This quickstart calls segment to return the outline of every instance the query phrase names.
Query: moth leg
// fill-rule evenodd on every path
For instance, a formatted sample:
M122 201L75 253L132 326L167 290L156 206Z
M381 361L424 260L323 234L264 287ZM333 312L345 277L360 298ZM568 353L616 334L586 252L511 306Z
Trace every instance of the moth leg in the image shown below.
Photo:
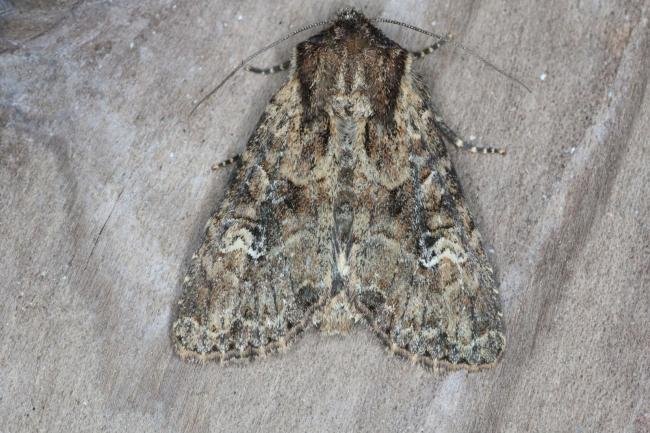
M240 153L226 160L215 163L211 166L211 170L215 171L219 169L227 166L232 164L236 162L240 159L242 154Z
M419 59L429 54L443 46L447 42L452 38L452 34L447 34L444 38L440 39L433 44L419 51L414 51L410 52L414 59Z
M439 114L435 113L434 116L434 120L435 124L446 140L458 148L464 150L474 153L492 154L497 153L495 154L506 155L506 150L501 148L475 146L474 144L468 143L464 140L446 124Z
M249 72L265 75L267 75L279 72L286 70L290 67L291 61L286 61L282 63L271 67L265 68L259 68L252 66L247 66L245 69Z

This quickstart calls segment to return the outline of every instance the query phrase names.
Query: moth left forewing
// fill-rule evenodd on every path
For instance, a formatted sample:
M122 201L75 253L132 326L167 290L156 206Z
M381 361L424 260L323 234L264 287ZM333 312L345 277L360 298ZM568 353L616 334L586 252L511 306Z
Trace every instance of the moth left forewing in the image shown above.
M499 301L493 271L487 261L480 238L465 203L456 175L434 122L434 114L429 108L425 93L409 71L402 80L394 128L403 130L407 140L408 158L394 160L393 172L409 173L409 179L379 200L385 202L374 207L383 211L374 215L374 227L370 227L367 238L357 252L357 269L360 274L358 286L358 304L373 328L395 353L431 364L470 368L495 363L504 346ZM379 232L380 227L389 227L389 231Z
M176 320L171 330L176 350L182 357L200 360L216 359L223 361L262 355L283 348L308 326L312 315L328 286L330 267L329 255L320 252L328 250L329 243L323 244L320 234L310 174L295 156L300 125L298 86L295 80L290 79L269 104L243 155L238 173L228 186L228 192L219 210L208 222L204 241L195 255L185 280Z

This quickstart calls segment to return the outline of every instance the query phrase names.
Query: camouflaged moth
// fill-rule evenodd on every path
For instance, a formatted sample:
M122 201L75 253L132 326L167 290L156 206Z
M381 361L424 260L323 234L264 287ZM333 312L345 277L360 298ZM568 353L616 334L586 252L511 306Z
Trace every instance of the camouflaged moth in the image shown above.
M269 103L241 158L222 205L207 224L204 241L193 258L185 282L172 332L176 350L182 358L226 360L259 356L283 348L311 325L329 333L347 332L356 322L365 323L393 353L431 367L458 367L473 370L496 362L505 344L497 285L446 150L445 142L474 152L493 153L501 150L468 146L445 123L433 107L418 76L412 70L413 62L446 43L445 37L420 52L410 52L388 38L362 14L350 9L340 12L325 30L297 45L291 61L270 69L247 68L254 72L269 73L289 69L289 78Z

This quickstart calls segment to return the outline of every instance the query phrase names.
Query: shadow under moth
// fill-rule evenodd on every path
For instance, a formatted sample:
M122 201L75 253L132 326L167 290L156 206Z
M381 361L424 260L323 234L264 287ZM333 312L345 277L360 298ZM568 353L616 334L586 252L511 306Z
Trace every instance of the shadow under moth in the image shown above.
M204 241L194 256L185 279L172 334L175 349L182 358L227 360L254 357L281 350L312 325L327 333L345 333L357 322L365 323L392 353L433 368L464 368L472 370L495 363L504 349L505 342L498 288L447 152L446 143L480 153L504 153L498 149L474 147L464 143L444 122L431 103L420 79L412 70L413 62L447 42L445 37L420 52L410 52L388 38L359 12L349 9L339 12L328 28L296 46L291 62L267 69L246 68L254 72L269 73L289 69L289 79L271 100L241 157L222 204L207 224Z

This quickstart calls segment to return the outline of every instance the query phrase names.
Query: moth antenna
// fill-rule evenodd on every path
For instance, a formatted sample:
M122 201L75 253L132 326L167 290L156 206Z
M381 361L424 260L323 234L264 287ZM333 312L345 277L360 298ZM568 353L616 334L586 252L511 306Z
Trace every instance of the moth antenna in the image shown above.
M506 72L479 54L473 50L461 44L461 43L451 40L446 43L461 49L474 56L482 62L504 76L512 80L524 88L530 93L532 93L531 89L519 79L511 74ZM415 26L410 24L405 23L395 20L381 17L371 20L375 22L393 24L401 26L441 40L447 38L440 35Z
M222 81L196 103L188 115L191 116L196 110L202 104L222 87L232 76L246 65L246 64L259 55L296 35L300 33L311 29L317 27L332 23L332 21L322 21L305 26L294 31L258 50L244 59L241 63L222 79Z

